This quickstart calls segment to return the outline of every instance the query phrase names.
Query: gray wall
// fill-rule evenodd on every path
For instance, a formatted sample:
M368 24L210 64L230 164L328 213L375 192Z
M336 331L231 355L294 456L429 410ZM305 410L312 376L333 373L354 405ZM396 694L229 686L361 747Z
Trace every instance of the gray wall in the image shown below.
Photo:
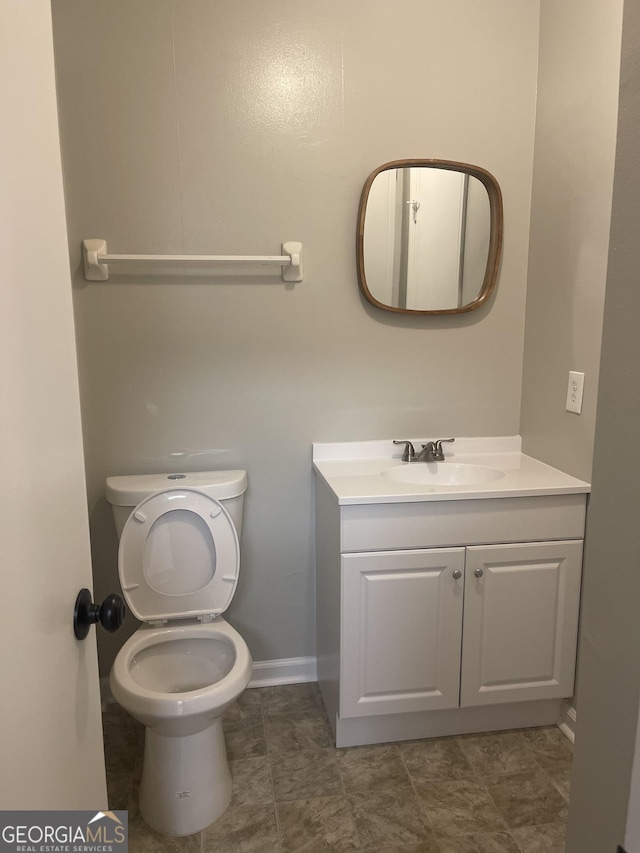
M589 481L591 476L603 306L605 288L615 149L622 13L623 0L541 0L539 68L522 395L521 430L525 452ZM582 415L565 412L569 370L586 373Z
M580 666L580 703L572 784L567 851L571 853L603 853L623 844L629 853L640 851L637 817L640 804L637 773L631 776L637 732L640 683L640 621L637 614L640 597L640 542L638 473L640 469L640 388L638 319L640 315L640 289L637 282L640 265L640 151L637 144L640 132L640 6L628 0L625 6L617 156L598 401L592 496L586 552Z
M616 140L623 0L541 0L537 106L522 389L521 431L524 451L587 481L591 481L603 309L606 281ZM586 373L582 415L565 411L569 370ZM579 669L573 705L577 708L580 690Z
M393 437L518 433L519 421L538 38L538 4L529 0L397 0L391 10L387 0L243 0L56 0L53 6L61 130L74 291L96 595L117 587L115 534L103 492L107 474L244 466L249 474L240 584L229 615L259 661L314 654L313 550L310 448L312 442ZM462 160L488 168L501 183L505 204L505 251L497 294L487 307L460 318L403 318L366 306L357 290L354 259L355 222L360 189L373 168L391 159L416 156ZM306 251L304 283L286 288L276 276L260 279L227 274L199 278L123 275L103 284L85 284L79 269L79 245L84 237L104 237L114 252L277 253L282 240L302 240ZM102 643L102 669L108 668L121 636Z

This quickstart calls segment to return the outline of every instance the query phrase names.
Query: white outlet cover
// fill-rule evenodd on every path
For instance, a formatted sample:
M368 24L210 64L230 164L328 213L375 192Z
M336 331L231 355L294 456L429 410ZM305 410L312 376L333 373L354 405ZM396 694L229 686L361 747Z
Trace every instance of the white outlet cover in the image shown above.
M566 411L581 414L582 406L584 383L584 373L580 372L570 371L568 384L566 404Z

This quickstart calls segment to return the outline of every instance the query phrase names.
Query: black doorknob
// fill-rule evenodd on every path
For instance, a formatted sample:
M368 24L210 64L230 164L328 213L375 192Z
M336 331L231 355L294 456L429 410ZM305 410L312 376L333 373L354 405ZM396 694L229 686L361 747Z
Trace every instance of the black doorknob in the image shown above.
M88 589L82 589L79 593L75 602L73 619L74 633L77 639L84 640L88 634L90 626L95 623L100 622L105 630L111 633L119 629L123 623L126 611L124 601L119 594L111 594L106 597L101 605L93 604L91 593Z

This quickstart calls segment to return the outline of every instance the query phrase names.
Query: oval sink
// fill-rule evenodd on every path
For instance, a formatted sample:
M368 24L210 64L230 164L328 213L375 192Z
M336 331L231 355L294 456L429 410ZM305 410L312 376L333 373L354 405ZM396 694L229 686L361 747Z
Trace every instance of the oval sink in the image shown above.
M449 486L459 486L481 484L497 480L504 477L504 472L498 469L487 466L460 463L446 462L420 463L416 462L392 467L381 472L383 477L399 482L413 484Z

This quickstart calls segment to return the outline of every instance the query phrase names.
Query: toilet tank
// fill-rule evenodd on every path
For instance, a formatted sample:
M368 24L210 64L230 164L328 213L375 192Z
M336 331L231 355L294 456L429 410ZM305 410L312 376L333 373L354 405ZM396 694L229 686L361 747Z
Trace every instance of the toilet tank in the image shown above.
M220 502L232 518L239 538L241 533L244 495L247 487L247 475L245 470L236 470L162 474L129 475L108 477L106 483L106 496L112 507L118 536L119 538L126 522L133 510L140 502L153 494L174 489L195 489Z

